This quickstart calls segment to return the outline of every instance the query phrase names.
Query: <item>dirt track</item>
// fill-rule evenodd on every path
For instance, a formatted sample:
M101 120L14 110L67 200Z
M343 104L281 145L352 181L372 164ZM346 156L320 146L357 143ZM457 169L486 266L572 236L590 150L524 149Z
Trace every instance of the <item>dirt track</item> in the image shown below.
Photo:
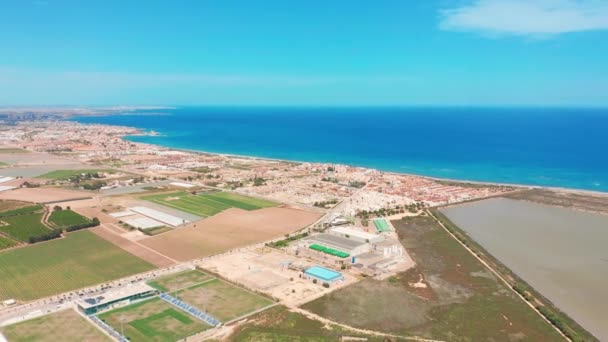
M149 249L134 242L119 236L103 225L90 229L90 231L119 247L132 254L158 267L166 267L174 264L175 262Z
M249 211L233 208L209 218L158 236L142 240L141 243L155 250L176 260L185 261L218 253L235 248L279 237L306 227L316 221L321 215L320 213L288 208L267 208L253 211Z

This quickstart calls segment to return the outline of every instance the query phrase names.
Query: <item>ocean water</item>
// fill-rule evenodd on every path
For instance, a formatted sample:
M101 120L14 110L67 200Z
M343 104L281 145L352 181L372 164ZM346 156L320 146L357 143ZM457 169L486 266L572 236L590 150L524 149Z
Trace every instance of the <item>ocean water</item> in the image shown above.
M123 125L159 132L161 136L139 136L127 137L132 141L157 144L162 146L211 152L315 162L331 162L376 168L381 170L417 174L443 178L573 188L608 192L608 109L572 108L326 108L230 107L182 107L153 113L143 111L121 115L73 118L77 122Z

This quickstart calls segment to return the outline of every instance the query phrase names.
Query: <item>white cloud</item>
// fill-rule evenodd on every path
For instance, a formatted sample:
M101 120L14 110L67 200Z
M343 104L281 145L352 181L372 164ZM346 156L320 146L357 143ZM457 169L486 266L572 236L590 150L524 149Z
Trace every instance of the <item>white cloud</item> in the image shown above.
M19 84L29 84L33 83L63 85L67 84L109 86L133 87L167 85L181 85L207 87L256 87L260 86L279 87L301 87L323 85L333 85L347 83L391 83L409 81L410 77L378 75L361 76L357 75L276 75L250 74L211 74L189 73L140 73L105 71L53 71L0 67L0 85Z
M0 65L0 106L13 105L51 105L80 104L89 105L125 103L154 104L178 103L184 104L219 103L241 103L245 104L266 103L311 103L323 96L335 101L332 95L341 96L349 92L343 89L361 88L366 89L385 86L393 90L414 82L415 78L397 75L374 75L340 74L336 75L314 74L259 74L165 73L69 70L41 70L4 66ZM311 88L316 97L308 95Z
M470 31L493 35L511 35L541 37L551 36L564 33L608 29L608 0L475 0L471 3L460 7L442 10L440 28L445 30L462 31Z

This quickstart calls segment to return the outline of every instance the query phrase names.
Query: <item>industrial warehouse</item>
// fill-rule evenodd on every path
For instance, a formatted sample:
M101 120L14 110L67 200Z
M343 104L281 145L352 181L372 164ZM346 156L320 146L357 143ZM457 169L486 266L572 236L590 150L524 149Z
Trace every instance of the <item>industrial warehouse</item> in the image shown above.
M384 278L397 271L411 266L413 262L398 240L396 234L392 233L387 229L379 233L370 233L355 227L342 226L330 228L324 232L313 235L301 240L292 252L299 256L307 257L315 261L332 267L349 268L354 268L361 273L379 278Z

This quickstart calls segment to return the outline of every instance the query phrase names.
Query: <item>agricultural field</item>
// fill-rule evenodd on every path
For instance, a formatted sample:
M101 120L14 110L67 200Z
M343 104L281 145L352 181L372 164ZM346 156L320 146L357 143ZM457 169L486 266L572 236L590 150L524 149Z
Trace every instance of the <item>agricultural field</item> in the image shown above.
M63 210L54 210L51 214L48 220L49 222L57 227L67 227L75 225L90 223L89 219L73 211L68 209Z
M19 148L0 148L0 154L5 154L22 153L29 153L29 151Z
M33 204L28 202L14 201L6 200L2 200L0 203L0 217L11 216L23 213L28 213L38 211L43 209L42 205Z
M171 275L149 282L149 285L157 289L162 292L170 292L191 286L213 278L213 277L207 274L197 270L192 270Z
M4 237L0 235L0 250L6 249L14 246L18 244L14 241L8 238Z
M563 341L562 337L531 308L500 281L429 216L417 216L391 222L399 234L399 239L416 263L416 267L383 281L368 278L356 284L340 289L307 304L303 308L333 320L357 327L402 335L415 335L437 340L498 341L528 340L533 341Z
M144 235L153 236L161 234L167 232L172 231L174 228L169 227L165 226L162 226L158 227L150 228L143 230Z
M338 326L326 324L311 319L299 313L291 312L284 306L276 306L254 315L244 324L236 328L235 332L227 339L231 341L267 341L290 342L336 342L344 340L342 337L350 337L361 338L361 341L378 342L388 342L391 340L380 337L358 334L348 331L344 331Z
M288 208L274 207L251 211L234 208L228 209L221 213L198 222L190 223L178 229L155 236L140 240L139 243L173 259L181 261L185 261L206 256L284 236L306 227L318 220L321 214L317 212Z
M107 241L88 231L80 231L67 234L65 238L50 241L21 248L0 252L0 300L12 299L27 301L44 297L150 270L154 268L154 266L138 258Z
M91 193L66 189L62 188L50 187L48 188L21 188L10 191L0 192L0 200L5 200L22 201L40 203L48 203L61 202L73 200L91 198Z
M229 321L273 304L273 301L267 298L231 284L217 278L177 291L176 296L181 300L195 307L204 312L206 312L223 322Z
M211 193L194 195L184 191L180 192L164 193L140 197L145 200L203 217L211 216L230 208L239 208L245 210L254 210L269 207L276 206L276 203L260 199L253 198L236 194L223 192L217 193Z
M0 231L22 242L28 242L30 237L42 236L52 232L52 229L48 227L41 222L44 214L38 211L25 213L11 216L1 217L0 221L2 224L0 227Z
M124 336L133 342L164 341L176 341L201 332L212 327L166 302L157 297L152 299L107 312L97 316L119 332L124 331Z
M69 309L37 318L1 328L0 330L10 342L28 342L32 341L41 342L54 342L58 341L67 342L78 342L82 341L93 342L108 342L113 341L74 310Z
M104 172L105 173L114 173L115 171L111 169L77 169L73 170L57 170L46 173L35 178L53 179L56 180L67 180L72 177L77 176L83 174L91 174Z

